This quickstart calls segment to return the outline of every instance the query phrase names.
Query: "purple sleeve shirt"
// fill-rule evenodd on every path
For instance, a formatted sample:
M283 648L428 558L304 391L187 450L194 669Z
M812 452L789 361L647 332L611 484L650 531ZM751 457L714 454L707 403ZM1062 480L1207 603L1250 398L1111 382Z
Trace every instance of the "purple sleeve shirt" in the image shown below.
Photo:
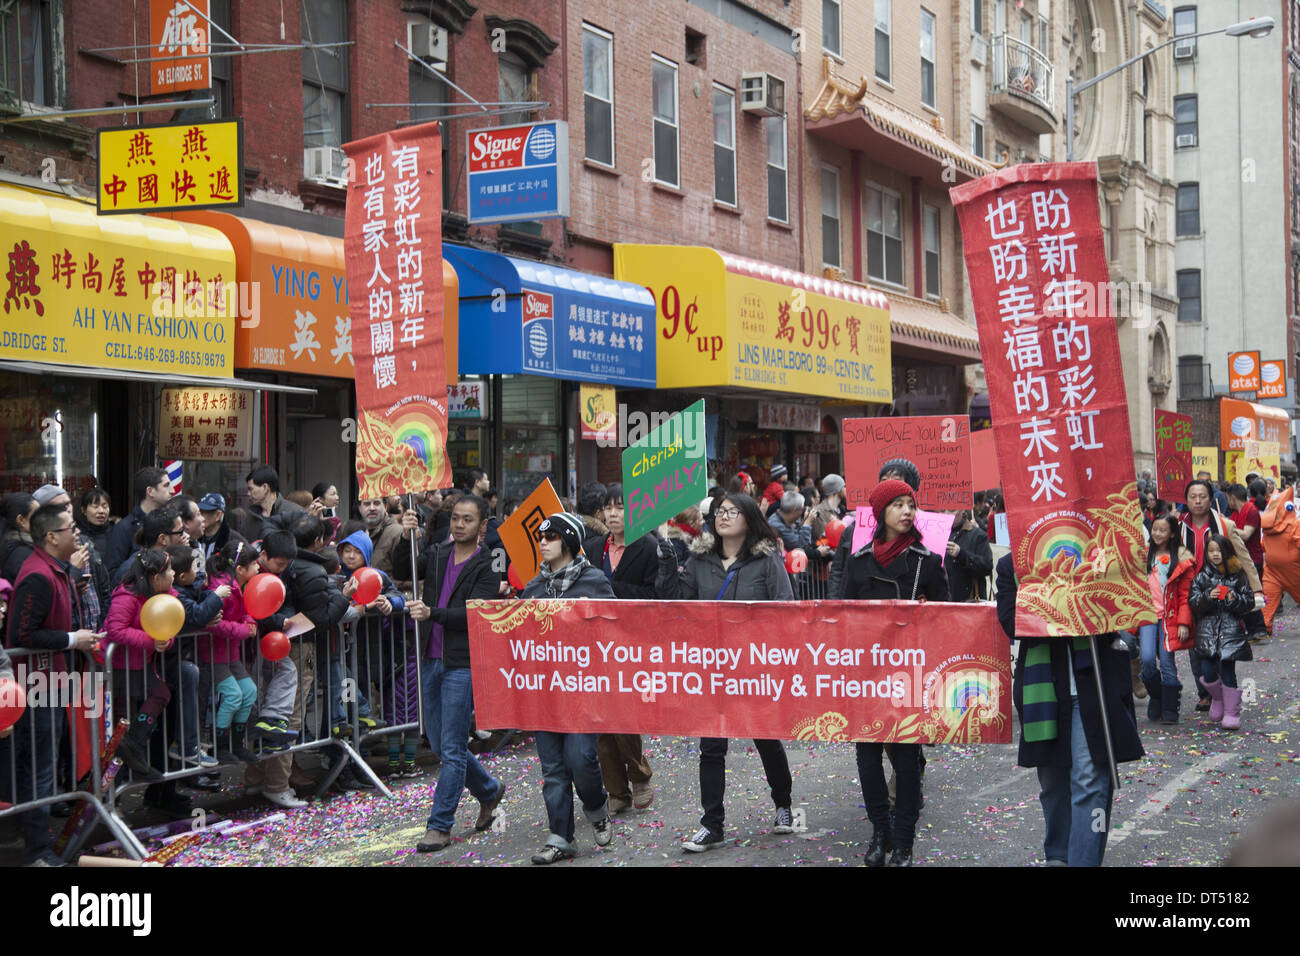
M451 560L455 550L449 556L449 563L442 587L439 594L437 607L442 608L448 607L450 599L460 573L472 558L477 555L479 548L463 562L458 564ZM443 626L435 621L431 628L431 632L427 655L428 659L437 659L442 657L444 632Z

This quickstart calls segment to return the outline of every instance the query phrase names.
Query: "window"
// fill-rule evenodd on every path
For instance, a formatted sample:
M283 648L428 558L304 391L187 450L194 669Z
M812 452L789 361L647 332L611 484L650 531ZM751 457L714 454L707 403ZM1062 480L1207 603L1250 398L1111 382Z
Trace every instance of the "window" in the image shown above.
M784 115L764 118L767 150L768 219L781 222L788 222L787 193L787 163L786 120Z
M837 56L841 56L841 5L839 0L823 0L822 11L823 38L822 43L823 50Z
M685 31L684 45L685 53L685 59L688 64L702 68L707 68L707 36L693 30L688 27Z
M940 270L940 213L938 207L923 205L923 229L925 292L927 296L938 297L941 293Z
M612 35L583 23L584 102L585 158L609 166L614 166L614 116L612 96Z
M54 78L54 4L48 0L10 0L0 4L0 84L0 102L16 106L21 103L57 107Z
M921 60L921 99L923 104L932 108L936 108L936 22L934 14L921 9L921 40L920 44Z
M1197 31L1196 23L1197 19L1197 11L1195 7L1181 7L1174 10L1173 17L1174 37L1194 35Z
M1178 309L1178 322L1201 322L1201 270L1179 270L1177 274L1177 291L1179 300Z
M209 114L215 119L228 119L236 116L233 100L233 57L223 56L215 56L210 59L210 70L214 103ZM231 31L231 0L210 0L209 15L213 23L220 26L227 31ZM225 41L225 37L209 28L211 39L218 41Z
M982 120L972 117L971 124L971 147L972 151L977 157L984 158L984 125Z
M1205 380L1205 371L1206 367L1202 361L1202 356L1196 355L1185 355L1179 357L1178 371L1179 375L1179 391L1178 398L1182 400L1202 398L1206 396Z
M426 60L421 62L409 61L409 99L411 103L409 118L417 122L440 121L452 113L448 107L415 104L451 103L453 97L451 89L438 70L429 67L445 65ZM442 168L442 211L450 211L453 207L453 172L449 158L449 123L440 122Z
M983 0L972 0L971 7L972 16L971 21L971 30L972 34L983 34Z
M502 104L524 102L532 100L532 73L521 57L509 51L505 51L497 54L498 70L498 98ZM532 110L520 109L500 114L500 125L505 126L529 123L532 118Z
M886 83L891 83L891 15L890 0L875 0L875 76Z
M840 232L840 221L839 170L833 167L823 167L821 173L823 266L841 267Z
M303 108L304 146L308 148L326 146L339 148L350 139L347 97L348 93L347 47L303 49L304 104ZM347 41L346 0L303 0L301 8L302 39L315 44Z
M1038 21L1038 36L1039 40L1038 47L1039 51L1046 57L1051 57L1051 41L1049 20L1044 16L1040 15Z
M679 185L678 154L678 73L676 65L655 56L652 67L654 174L655 180L675 187Z
M1197 236L1201 232L1199 216L1199 183L1182 183L1177 187L1176 210L1177 219L1176 223L1178 236Z
M872 278L903 286L903 254L901 203L900 195L889 190L868 186L866 192L868 263L868 274Z
M715 200L733 206L737 204L735 141L735 91L715 85L713 89L714 192Z
M1175 141L1176 147L1195 145L1198 131L1198 107L1197 98L1195 94L1174 97ZM1190 143L1183 137L1191 137Z

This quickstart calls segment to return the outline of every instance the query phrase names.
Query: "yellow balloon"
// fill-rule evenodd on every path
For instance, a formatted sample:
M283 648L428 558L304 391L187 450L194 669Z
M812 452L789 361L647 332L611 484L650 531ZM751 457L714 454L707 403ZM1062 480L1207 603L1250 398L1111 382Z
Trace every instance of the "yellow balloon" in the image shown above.
M182 604L175 596L168 594L156 594L145 602L140 613L141 627L157 642L165 642L175 637L183 628L185 613Z

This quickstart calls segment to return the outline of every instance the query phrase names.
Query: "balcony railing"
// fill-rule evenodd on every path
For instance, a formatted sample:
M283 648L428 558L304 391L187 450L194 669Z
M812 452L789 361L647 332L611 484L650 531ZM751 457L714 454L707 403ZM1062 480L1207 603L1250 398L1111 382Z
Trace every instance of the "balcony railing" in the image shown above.
M1053 80L1053 68L1050 59L1030 45L1009 35L1002 34L992 37L993 68L992 75L994 93L1010 93L1033 101L1050 113L1054 111Z

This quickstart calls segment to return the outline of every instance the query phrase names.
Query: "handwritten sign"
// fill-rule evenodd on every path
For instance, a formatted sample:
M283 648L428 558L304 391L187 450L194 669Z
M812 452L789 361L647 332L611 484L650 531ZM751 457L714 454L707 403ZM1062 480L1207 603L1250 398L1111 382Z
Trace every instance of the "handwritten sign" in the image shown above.
M875 486L881 465L892 459L906 458L916 465L921 479L915 498L918 508L954 511L973 507L973 489L969 416L919 416L844 419L843 425L846 489L849 506L866 506L868 493Z
M1218 480L1218 470L1217 466L1219 449L1215 446L1192 446L1192 457L1193 477L1203 472L1208 472L1211 480Z
M623 452L623 481L626 509L626 541L630 543L704 497L707 493L704 401L701 399L682 412L676 414Z
M537 528L550 515L565 510L549 479L545 479L499 527L498 531L511 563L517 571L518 579L525 582L536 576L540 562L538 544L534 536Z
M1163 409L1155 409L1154 417L1157 495L1165 499L1174 499L1193 476L1192 420L1190 416L1180 414Z
M946 559L946 549L955 515L948 513L939 513L917 510L914 515L914 528L921 533L923 546L941 557L941 562ZM858 507L856 514L851 548L855 552L867 544L874 535L876 527L875 515L869 507Z

